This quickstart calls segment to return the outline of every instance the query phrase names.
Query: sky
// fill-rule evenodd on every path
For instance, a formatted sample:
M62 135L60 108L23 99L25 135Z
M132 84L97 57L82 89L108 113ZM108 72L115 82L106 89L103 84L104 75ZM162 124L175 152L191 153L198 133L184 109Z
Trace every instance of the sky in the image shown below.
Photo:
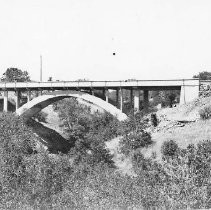
M47 81L50 76L55 80L75 80L79 79L100 80L151 79L178 79L189 78L201 71L211 71L211 0L0 0L0 75L4 74L7 68L13 67L28 71L32 80L40 80L40 54L42 57L43 81Z

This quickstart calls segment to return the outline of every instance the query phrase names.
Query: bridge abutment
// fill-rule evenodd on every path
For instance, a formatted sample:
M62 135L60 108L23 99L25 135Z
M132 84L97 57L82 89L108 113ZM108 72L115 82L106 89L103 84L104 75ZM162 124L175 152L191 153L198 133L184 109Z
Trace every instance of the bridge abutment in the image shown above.
M197 98L198 98L199 94L199 80L183 80L183 83L181 87L180 98L180 104L185 104L192 101Z

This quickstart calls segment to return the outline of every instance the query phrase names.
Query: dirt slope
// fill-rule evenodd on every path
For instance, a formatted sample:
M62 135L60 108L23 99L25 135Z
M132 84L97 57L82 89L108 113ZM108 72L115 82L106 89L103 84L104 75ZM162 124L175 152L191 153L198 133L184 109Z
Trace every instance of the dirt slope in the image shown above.
M210 139L211 137L211 120L201 120L199 114L199 110L203 108L204 106L211 105L211 97L205 98L200 98L190 103L176 107L172 108L168 108L162 109L157 112L157 116L159 120L159 126L151 131L152 138L155 143L154 145L147 149L142 150L146 157L150 156L152 152L156 152L158 158L162 157L160 151L162 143L166 140L175 140L179 146L184 148L191 144L196 144L200 141Z

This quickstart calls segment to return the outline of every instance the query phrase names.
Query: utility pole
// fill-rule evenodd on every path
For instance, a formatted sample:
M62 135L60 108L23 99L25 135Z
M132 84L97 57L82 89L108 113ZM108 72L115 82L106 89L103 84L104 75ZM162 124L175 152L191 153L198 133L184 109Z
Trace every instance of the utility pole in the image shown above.
M42 82L42 55L40 55L40 82Z

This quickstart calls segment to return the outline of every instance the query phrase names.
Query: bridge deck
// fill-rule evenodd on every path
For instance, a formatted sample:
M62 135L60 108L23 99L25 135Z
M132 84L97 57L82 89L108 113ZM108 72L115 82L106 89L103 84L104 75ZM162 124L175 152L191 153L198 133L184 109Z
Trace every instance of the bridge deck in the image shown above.
M66 89L64 88L71 89L87 89L94 88L98 89L107 88L114 89L122 87L123 88L134 88L145 89L162 88L170 89L174 88L179 90L181 86L199 86L199 80L197 79L187 79L185 80L146 80L124 81L68 81L46 82L12 82L14 83L8 82L0 82L0 90L5 90L5 89L9 90L22 89Z

